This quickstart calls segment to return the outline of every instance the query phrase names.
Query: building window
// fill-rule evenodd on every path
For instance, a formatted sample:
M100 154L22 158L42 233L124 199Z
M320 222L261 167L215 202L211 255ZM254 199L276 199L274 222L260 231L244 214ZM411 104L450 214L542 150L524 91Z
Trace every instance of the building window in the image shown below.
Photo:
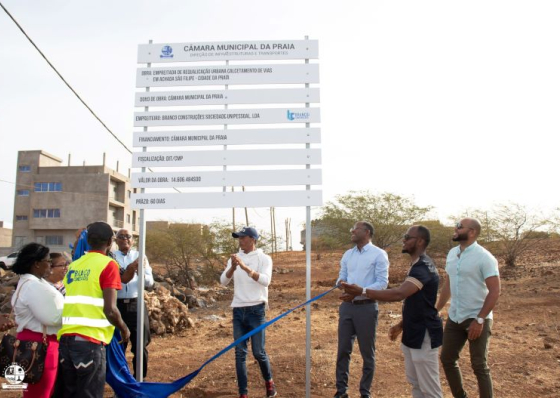
M38 182L40 183L35 183L35 189L34 187L35 192L61 192L62 190L62 184L59 182Z
M26 242L26 236L15 236L14 245L15 243L15 249L17 250L24 246Z
M21 172L30 172L31 170L31 166L29 165L21 165L18 167L18 171Z
M129 225L131 221L131 217L130 214L127 214L126 217L127 222Z
M16 221L26 221L28 220L28 216L26 215L16 215Z
M61 236L45 236L45 245L50 246L56 245L58 246L62 246L63 244L63 237Z
M60 218L60 209L34 209L33 212L33 217L36 218Z
M131 191L130 190L126 191L128 192L128 198L131 199Z
M17 195L20 196L29 196L29 192L31 191L28 190L17 190Z

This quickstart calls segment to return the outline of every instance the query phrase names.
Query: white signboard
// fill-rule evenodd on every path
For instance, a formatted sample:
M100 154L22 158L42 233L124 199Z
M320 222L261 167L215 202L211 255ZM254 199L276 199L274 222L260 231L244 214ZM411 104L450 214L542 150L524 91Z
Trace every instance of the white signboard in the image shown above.
M279 41L241 41L219 42L175 43L149 44L142 44L138 46L138 63L184 62L193 61L249 60L312 59L318 58L318 40L281 40Z
M190 146L229 145L272 144L321 143L321 136L319 128L286 128L284 129L239 129L217 130L161 131L155 131L135 132L133 135L133 147L167 147Z
M321 149L269 149L267 150L224 150L202 151L177 151L155 152L139 152L133 153L132 162L132 167L178 167L201 166L242 165L306 165L304 164L316 165L321 163Z
M320 113L319 108L263 108L259 109L242 109L220 110L180 111L138 112L134 113L134 126L137 127L203 125L232 124L258 124L295 123L316 123L320 122Z
M171 172L133 173L131 179L132 188L204 187L237 186L270 186L293 185L320 185L322 182L321 173L321 169L294 169L285 170L255 170L229 171L191 171Z
M262 65L223 65L180 67L137 68L136 87L160 87L183 86L218 85L262 84L319 83L319 64L264 64Z
M135 106L139 107L152 106L185 106L208 105L239 104L310 103L319 103L319 88L304 88L298 89L294 88L292 89L251 89L229 90L168 91L162 92L138 92L135 96Z
M132 194L131 205L132 209L172 209L205 208L249 207L253 208L262 207L285 207L308 206L318 206L322 205L322 192L317 190L303 190L301 191L287 191L241 192L181 193L168 193Z

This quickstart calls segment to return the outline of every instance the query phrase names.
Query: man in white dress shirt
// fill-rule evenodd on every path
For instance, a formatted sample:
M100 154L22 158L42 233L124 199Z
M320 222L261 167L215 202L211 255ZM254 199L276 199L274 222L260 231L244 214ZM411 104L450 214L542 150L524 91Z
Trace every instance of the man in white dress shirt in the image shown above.
M117 305L120 312L131 333L130 339L133 356L133 365L134 377L138 379L136 373L137 349L136 345L137 333L138 291L138 274L137 276L139 251L132 249L134 242L133 237L127 229L122 229L117 232L116 242L119 250L113 252L114 258L118 262L121 273L122 288L117 294ZM143 378L147 376L148 360L148 353L147 346L151 341L148 312L145 303L142 303L145 312L143 329L144 337L143 358ZM154 282L152 270L146 257L144 257L143 267L144 269L144 283L145 287L152 287ZM123 348L126 352L127 345L124 343Z

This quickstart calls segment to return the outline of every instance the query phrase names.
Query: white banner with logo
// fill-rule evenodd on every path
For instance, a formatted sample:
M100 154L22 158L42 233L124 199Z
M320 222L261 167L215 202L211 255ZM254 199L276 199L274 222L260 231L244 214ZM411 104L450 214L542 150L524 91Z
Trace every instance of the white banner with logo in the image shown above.
M201 61L248 60L279 60L302 59L318 59L318 40L280 40L278 41L243 41L180 43L156 44L141 44L138 48L138 63L155 63Z
M134 127L153 126L175 126L198 125L236 124L266 124L289 123L318 123L320 120L320 113L319 108L264 108L260 109L249 109L194 111L171 111L149 112L135 112Z

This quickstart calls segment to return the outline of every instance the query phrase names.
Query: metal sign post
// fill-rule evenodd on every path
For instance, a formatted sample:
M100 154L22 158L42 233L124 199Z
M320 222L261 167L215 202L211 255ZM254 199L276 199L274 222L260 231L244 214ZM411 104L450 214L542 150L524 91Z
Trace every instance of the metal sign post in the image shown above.
M138 268L137 272L138 276L137 294L137 328L136 345L137 349L136 364L136 377L139 382L143 381L143 364L144 360L143 355L144 337L143 328L145 317L149 315L144 313L145 306L144 303L144 290L145 276L144 269L145 247L145 239L146 235L145 231L146 223L144 209L140 209L139 216L139 230L138 249L139 253L138 262ZM147 147L143 145L142 150L143 154L147 152ZM146 167L141 168L142 174L146 174ZM140 192L144 193L145 189L144 187L140 188ZM143 111L148 112L149 108L147 105ZM146 87L145 91L149 94L150 88ZM144 132L147 132L148 127L143 127ZM147 68L151 67L151 63L147 63ZM152 40L148 41L151 45Z

